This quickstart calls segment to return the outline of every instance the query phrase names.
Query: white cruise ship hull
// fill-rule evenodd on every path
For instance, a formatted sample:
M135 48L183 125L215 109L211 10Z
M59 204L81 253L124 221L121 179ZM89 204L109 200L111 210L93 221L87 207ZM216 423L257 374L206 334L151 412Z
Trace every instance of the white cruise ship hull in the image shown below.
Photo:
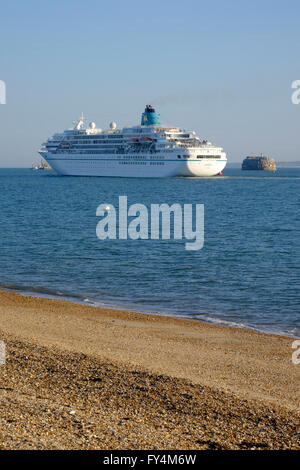
M220 159L206 158L199 159L191 157L179 159L175 156L161 157L150 154L141 154L130 157L126 155L107 155L91 157L91 154L61 154L42 151L40 154L58 174L72 176L95 176L118 177L209 177L214 176L221 172L225 168L227 161L226 154L223 154Z

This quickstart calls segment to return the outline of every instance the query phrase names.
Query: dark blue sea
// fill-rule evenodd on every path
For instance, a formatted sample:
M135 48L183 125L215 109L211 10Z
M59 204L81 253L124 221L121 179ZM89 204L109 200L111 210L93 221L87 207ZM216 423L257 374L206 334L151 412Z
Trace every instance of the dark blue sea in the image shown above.
M300 243L300 168L279 169L275 172L248 172L227 168L223 176L205 179L189 178L152 179L70 177L57 176L51 171L35 171L23 169L0 169L0 215L1 237L0 266L0 287L35 295L66 298L92 305L122 307L137 311L170 315L300 337L300 300L299 295ZM185 240L99 240L96 236L96 207L102 203L112 204L117 208L119 195L128 195L128 204L141 203L149 207L151 203L196 203L205 205L205 240L203 249L198 251L185 251Z

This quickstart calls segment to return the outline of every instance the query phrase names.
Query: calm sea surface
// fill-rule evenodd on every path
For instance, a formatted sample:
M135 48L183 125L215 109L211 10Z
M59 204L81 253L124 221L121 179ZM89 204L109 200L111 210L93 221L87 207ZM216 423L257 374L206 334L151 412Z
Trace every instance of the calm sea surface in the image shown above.
M51 171L12 170L0 169L0 215L1 237L0 266L0 287L41 295L66 297L91 304L129 308L141 312L160 313L285 334L300 337L299 271L300 267L300 169L278 169L275 174L268 172L243 172L238 169L225 169L223 177L202 179L190 178L149 179L70 177L57 176ZM185 241L163 240L112 240L100 241L96 236L96 208L101 203L109 203L118 207L118 195L128 195L128 204L141 203L149 207L151 203L203 203L205 207L205 242L201 251L185 251Z

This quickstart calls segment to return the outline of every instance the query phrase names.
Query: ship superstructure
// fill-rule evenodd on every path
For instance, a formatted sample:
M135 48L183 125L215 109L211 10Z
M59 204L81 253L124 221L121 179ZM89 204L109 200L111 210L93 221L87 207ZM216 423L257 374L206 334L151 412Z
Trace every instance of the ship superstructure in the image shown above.
M141 125L118 129L116 123L112 122L108 130L101 131L93 121L88 126L83 115L74 123L74 127L61 133L56 133L43 144L40 153L53 169L60 174L65 175L90 176L145 177L198 176L208 177L221 173L227 162L226 154L221 147L214 146L206 140L200 140L193 131L183 130L177 127L165 127L161 125L159 115L152 106L147 105L141 119Z

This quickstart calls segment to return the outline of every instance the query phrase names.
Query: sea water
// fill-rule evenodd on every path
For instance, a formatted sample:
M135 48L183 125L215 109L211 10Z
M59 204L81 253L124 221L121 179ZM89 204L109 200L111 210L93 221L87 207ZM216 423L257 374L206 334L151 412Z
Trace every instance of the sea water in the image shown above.
M0 266L0 287L43 296L68 298L93 305L131 309L138 312L170 315L300 337L300 309L299 286L300 252L299 248L300 230L300 168L278 169L276 173L261 171L243 171L228 167L222 176L211 178L181 178L151 179L83 177L61 177L50 171L35 171L24 169L0 169L0 215L1 237ZM97 218L96 211L99 204L105 203L117 206L121 195L126 195L130 204L141 203L148 207L152 204L204 204L205 220L203 249L196 251L184 250L185 240L99 240L96 235Z

